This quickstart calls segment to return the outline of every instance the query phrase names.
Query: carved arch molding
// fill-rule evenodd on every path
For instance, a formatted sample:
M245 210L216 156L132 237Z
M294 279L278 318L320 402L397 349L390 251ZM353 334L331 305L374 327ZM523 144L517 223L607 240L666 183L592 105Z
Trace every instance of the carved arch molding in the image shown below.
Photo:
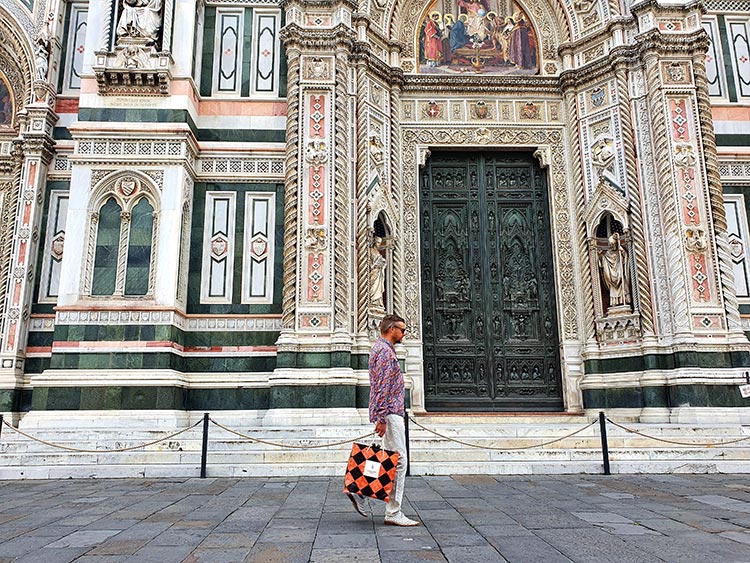
M32 53L31 47L25 35L14 23L14 18L0 6L0 35L3 39L0 43L0 70L6 77L12 91L15 107L15 113L22 109L31 98L31 77L33 76Z
M562 128L542 128L533 130L501 127L477 129L472 127L445 129L421 129L404 127L402 152L403 172L402 184L403 210L403 242L400 250L403 256L404 286L404 310L407 324L419 333L414 338L421 339L421 269L418 250L419 232L418 183L420 163L417 156L426 149L474 146L498 148L509 147L526 147L544 154L549 171L550 212L552 225L552 242L555 265L558 305L561 333L566 341L577 340L582 333L579 321L576 295L580 293L576 283L576 264L580 263L575 222L571 222L571 202L576 202L572 184L568 181L565 153L565 136Z

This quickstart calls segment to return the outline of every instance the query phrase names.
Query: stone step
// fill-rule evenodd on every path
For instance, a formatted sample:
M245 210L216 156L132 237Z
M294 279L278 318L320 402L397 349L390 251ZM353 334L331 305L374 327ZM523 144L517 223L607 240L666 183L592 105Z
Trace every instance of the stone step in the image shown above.
M201 473L199 464L121 464L24 466L20 465L0 467L0 480L13 479L113 478L197 477ZM460 461L431 463L415 461L411 464L411 474L419 475L487 474L491 475L518 474L602 474L602 464L599 459L562 461L530 460L484 464ZM745 461L713 460L684 460L663 459L642 461L636 460L614 461L610 464L612 474L653 473L750 473L750 464ZM341 476L343 485L343 467L340 461L326 463L270 465L266 463L250 463L208 464L207 477L277 477L314 476Z

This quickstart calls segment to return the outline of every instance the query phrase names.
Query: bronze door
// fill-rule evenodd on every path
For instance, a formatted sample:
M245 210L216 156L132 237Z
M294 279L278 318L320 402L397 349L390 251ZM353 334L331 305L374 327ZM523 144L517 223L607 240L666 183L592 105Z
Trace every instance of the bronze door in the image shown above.
M420 192L423 334L424 344L424 370L427 410L438 411L547 411L562 410L559 351L546 177L534 158L524 153L446 153L434 152L421 172Z

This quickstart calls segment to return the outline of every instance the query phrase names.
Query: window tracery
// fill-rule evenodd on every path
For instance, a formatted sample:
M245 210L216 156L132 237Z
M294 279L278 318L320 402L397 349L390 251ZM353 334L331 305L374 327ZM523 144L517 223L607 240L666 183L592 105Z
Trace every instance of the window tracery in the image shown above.
M124 174L104 184L93 196L90 214L90 241L85 293L92 297L147 297L153 295L156 252L158 237L158 198L153 187L148 181L135 174Z

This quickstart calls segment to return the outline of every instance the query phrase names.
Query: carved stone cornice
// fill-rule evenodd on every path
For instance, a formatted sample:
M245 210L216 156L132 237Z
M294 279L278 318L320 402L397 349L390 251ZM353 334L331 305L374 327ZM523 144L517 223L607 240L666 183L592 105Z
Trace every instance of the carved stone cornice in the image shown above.
M338 47L342 47L352 50L356 40L356 33L350 28L343 24L339 24L331 29L309 29L303 28L295 23L290 23L281 30L280 38L286 50L296 48L300 50L325 51L329 51Z
M354 43L351 58L352 62L364 62L369 70L376 76L391 84L403 85L404 77L403 70L399 67L393 67L384 62L374 54L369 43L358 41Z
M699 10L702 15L706 12L702 0L694 0L688 3L679 5L662 3L658 0L644 0L635 3L630 7L631 13L637 16L650 9L668 14L682 13L686 14L691 11L695 10Z
M613 31L625 28L635 28L636 24L635 19L630 16L617 16L610 19L607 25L595 32L588 34L581 38L575 41L569 41L561 44L558 49L558 53L561 57L585 50L589 47L600 43L611 37Z
M286 10L292 5L296 5L301 8L314 10L331 9L342 5L353 11L357 10L359 6L357 0L279 0L279 8Z
M429 93L434 95L436 91L449 94L468 93L476 95L477 92L497 94L511 94L522 93L547 94L559 96L560 88L560 80L556 77L546 77L515 75L496 76L482 75L461 75L460 81L454 81L438 75L408 75L404 77L403 89L404 93Z
M656 52L661 55L681 54L688 55L707 52L710 44L710 39L706 31L701 28L691 32L682 34L666 34L655 28L636 36L636 47L643 56L649 53Z
M634 46L619 46L612 49L606 56L596 60L584 66L577 68L565 70L560 75L560 85L563 92L571 88L577 88L602 79L603 77L611 75L616 67L625 64L630 64L638 62L638 52Z

